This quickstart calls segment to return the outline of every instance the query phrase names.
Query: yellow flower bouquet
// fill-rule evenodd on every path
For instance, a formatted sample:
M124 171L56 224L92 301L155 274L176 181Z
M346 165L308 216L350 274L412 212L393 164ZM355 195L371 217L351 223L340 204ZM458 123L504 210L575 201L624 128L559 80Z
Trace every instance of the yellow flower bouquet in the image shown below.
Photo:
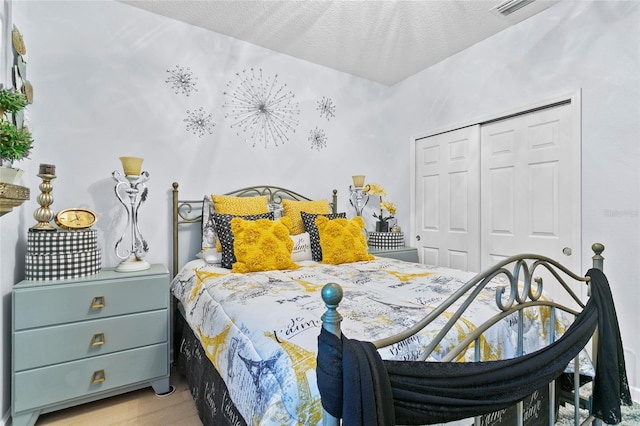
M376 231L381 232L386 232L389 230L388 221L393 218L396 212L396 208L394 204L388 201L383 201L382 197L386 196L386 192L383 187L377 184L369 184L363 191L369 195L376 195L380 197L380 214L374 213L373 212L373 216L379 221L376 224ZM389 214L388 216L384 216L385 209Z

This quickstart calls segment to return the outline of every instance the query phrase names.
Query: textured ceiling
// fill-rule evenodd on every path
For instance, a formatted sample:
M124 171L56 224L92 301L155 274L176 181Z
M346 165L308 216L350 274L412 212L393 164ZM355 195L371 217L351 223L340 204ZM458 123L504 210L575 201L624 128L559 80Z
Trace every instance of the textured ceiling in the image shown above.
M387 85L392 85L551 6L560 0L538 0L505 17L491 11L493 7L504 2L500 0L446 0L396 1L386 0L292 1L152 0L119 0L124 3L295 57Z

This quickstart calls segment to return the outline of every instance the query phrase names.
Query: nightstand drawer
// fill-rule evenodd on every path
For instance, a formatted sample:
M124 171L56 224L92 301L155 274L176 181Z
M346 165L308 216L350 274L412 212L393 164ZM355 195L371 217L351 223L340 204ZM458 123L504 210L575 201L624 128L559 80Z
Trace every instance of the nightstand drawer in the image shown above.
M28 369L77 360L85 358L164 342L168 341L167 330L167 309L156 311L101 319L56 326L39 328L16 332L14 336L15 353L14 362L14 370L18 372Z
M14 290L14 330L19 330L36 327L54 325L126 314L160 309L168 307L168 277L145 276L126 280L92 281L80 283L57 284L44 287L26 288ZM162 290L158 291L158 286L163 286Z
M416 248L403 246L404 247L392 248L379 248L369 247L368 249L369 253L376 256L401 260L409 262L418 263L419 261L417 250Z
M140 382L148 381L152 378L168 376L168 352L167 343L100 356L78 361L16 373L14 377L14 412L19 412L93 394Z

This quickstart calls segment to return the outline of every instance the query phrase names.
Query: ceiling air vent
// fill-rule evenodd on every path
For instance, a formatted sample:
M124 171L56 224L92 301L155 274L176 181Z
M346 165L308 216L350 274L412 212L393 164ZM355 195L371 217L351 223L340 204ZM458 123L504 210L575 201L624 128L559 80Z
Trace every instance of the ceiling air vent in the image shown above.
M506 17L520 9L534 2L536 0L507 0L495 6L491 9L491 12L499 16Z

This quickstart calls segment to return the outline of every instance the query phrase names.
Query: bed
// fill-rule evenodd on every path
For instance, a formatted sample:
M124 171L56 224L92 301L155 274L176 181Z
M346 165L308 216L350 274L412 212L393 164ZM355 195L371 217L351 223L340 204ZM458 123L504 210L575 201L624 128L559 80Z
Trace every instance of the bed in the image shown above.
M553 260L531 255L517 256L498 268L481 275L368 255L360 217L346 219L344 212L337 212L337 191L327 200L314 200L287 189L270 186L255 186L219 195L221 197L265 199L268 213L216 213L209 193L197 200L181 200L177 183L173 183L173 269L172 292L175 297L174 363L187 379L203 425L314 425L338 421L323 408L327 403L319 388L318 346L322 329L335 336L349 336L359 342L372 342L382 360L394 362L434 362L444 364L480 364L523 357L547 347L564 335L585 306L570 286L587 285L591 278L575 275ZM517 416L550 423L559 404L569 401L577 408L588 403L578 394L579 386L592 380L596 373L587 350L579 350L561 374L576 378L572 389L561 389L555 383L541 387L547 407L543 413L520 402L475 414L475 424L516 424L495 422L510 410ZM302 216L304 234L312 234L307 239L281 243L303 249L293 262L262 270L263 255L251 256L257 226L276 226L264 221L280 222L292 231L287 214ZM545 297L543 282L532 273L544 269L543 277L560 282L572 297L575 307L563 307ZM229 246L226 233L231 225L235 240L230 249L239 255L231 265L222 259ZM601 267L602 246L596 245L595 265ZM191 244L185 251L179 240L189 234ZM219 256L213 246L216 238L223 242ZM327 206L314 211L319 201ZM269 227L268 236L278 233ZM324 258L318 262L318 249ZM464 417L461 424L472 424Z

